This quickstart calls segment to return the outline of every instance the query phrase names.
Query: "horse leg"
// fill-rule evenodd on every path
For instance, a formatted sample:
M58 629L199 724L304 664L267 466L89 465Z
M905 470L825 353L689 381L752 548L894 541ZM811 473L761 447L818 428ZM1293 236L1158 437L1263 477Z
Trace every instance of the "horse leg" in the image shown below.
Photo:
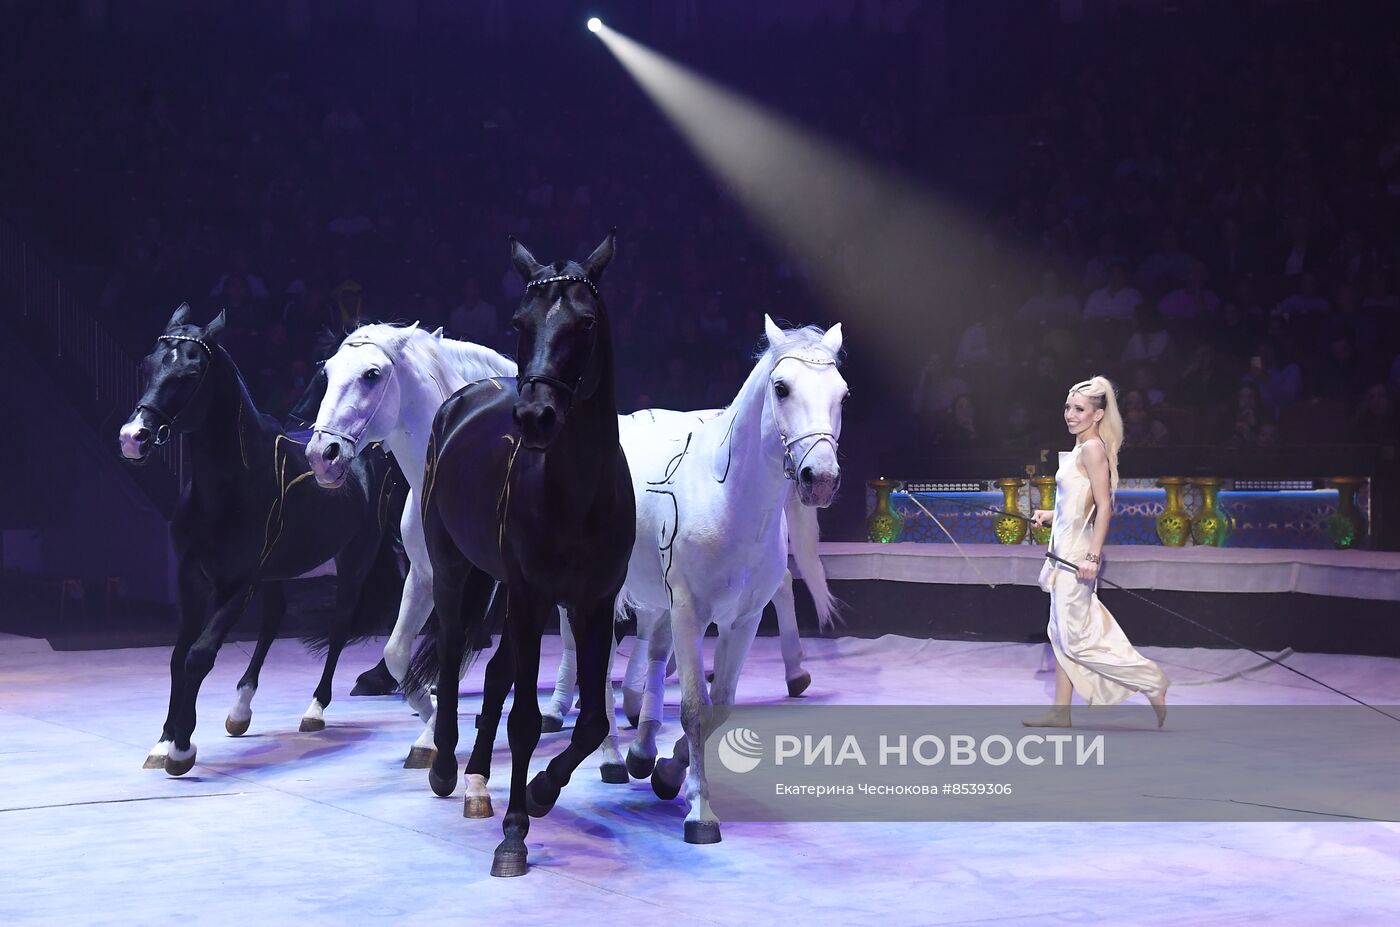
M548 709L542 714L542 733L553 733L562 729L564 720L570 712L573 705L577 674L576 645L572 629L565 610L561 607L559 612L562 653L560 663L557 671L555 689Z
M438 648L439 669L437 705L434 720L436 754L429 768L429 784L436 795L447 798L455 791L457 775L456 747L458 742L458 690L466 639L466 621L469 609L483 608L494 584L490 576L473 566L458 553L451 563L434 563L434 609L438 617Z
M638 711L638 735L628 749L626 763L630 776L640 779L652 775L657 757L657 736L663 725L665 689L668 665L672 655L672 632L669 614L664 610L639 612L639 629L643 627L643 622L650 619L649 637L647 641L647 672L641 701Z
M327 649L322 674L313 693L313 698L300 720L299 731L304 733L325 730L324 711L331 703L333 696L332 685L339 658L349 638L362 591L383 539L381 532L377 529L372 531L363 531L335 558L337 573L337 589L333 623L328 634Z
M577 614L578 625L575 629L578 641L580 713L568 746L553 758L545 768L530 783L527 799L527 808L531 816L543 816L553 807L563 787L567 785L578 765L602 745L610 730L604 712L607 701L605 687L610 687L608 676L609 658L613 645L611 613L613 604L609 601L594 604L589 610L570 611L570 623Z
M510 691L515 671L513 659L513 632L508 620L504 626L500 644L486 666L481 711L477 717L475 742L466 767L466 795L464 801L463 816L469 818L490 818L494 813L487 785L489 779L493 752L505 698Z
M421 568L415 561L410 561L410 567L401 601L399 614L384 651L386 667L399 683L405 698L423 726L403 763L403 769L428 768L433 760L435 711L432 699L426 687L405 683L411 658L414 641L433 611L433 576L430 568Z
M688 597L677 590L676 603L670 614L675 653L681 680L681 715L684 735L677 740L671 758L658 761L651 777L653 790L663 801L675 798L685 780L691 749L703 749L703 716L711 704L705 681L702 644L705 629L709 622L708 616L701 616ZM688 816L687 833L691 830Z
M693 727L687 724L686 731L690 746L690 762L685 781L685 794L690 806L685 822L684 836L687 843L704 844L721 842L720 823L708 804L708 784L705 774L704 740L725 721L734 702L739 674L756 633L762 612L758 611L727 626L721 624L714 662L714 682L710 691L710 706L699 713L698 723ZM683 700L683 721L685 716L685 704Z
M525 839L529 830L529 815L527 811L527 779L529 763L540 736L540 709L535 694L538 681L542 628L552 603L530 596L530 590L511 588L506 622L511 628L514 642L512 653L516 674L514 684L516 694L507 724L512 763L510 795L507 811L503 819L503 840L495 850L491 874L497 877L523 876L528 869Z
M217 653L228 633L246 607L255 590L253 585L222 590L215 595L215 607L204 630L190 647L186 655L178 704L176 708L173 736L164 764L165 771L171 776L182 776L192 768L198 751L191 739L196 723L196 705L199 688L213 666Z
M427 689L421 686L403 687L410 664L414 642L431 614L433 606L433 570L427 549L416 491L410 490L400 527L404 548L409 560L409 568L395 624L384 650L385 666L400 685L405 698L424 725L404 762L404 768L427 768L433 760L434 707Z
M169 666L171 679L167 713L158 742L150 751L142 767L148 769L164 769L171 742L174 737L176 716L183 684L185 665L188 653L199 633L209 603L210 591L202 580L198 568L182 558L177 576L179 619L176 641L172 650Z
M612 672L616 651L615 641L611 637L611 630L605 670L605 695L603 709L608 725L608 732L599 751L601 758L599 769L602 781L608 784L627 784L631 781L619 750L619 738L616 708L616 695L612 682Z
M641 636L641 628L639 623L639 632L633 646L623 678L623 709L631 727L636 728L639 724L642 701L645 690L648 668L647 656L649 648L647 641Z
M251 704L259 683L260 672L272 643L276 637L286 613L286 601L284 588L281 582L265 582L260 587L263 614L259 635L254 652L247 668L237 685L237 697L225 720L226 732L232 736L242 736L249 728L252 715Z
M796 618L792 573L786 570L772 600L775 609L779 631L781 651L785 669L785 679L789 697L798 697L811 685L811 676L802 666L803 653Z

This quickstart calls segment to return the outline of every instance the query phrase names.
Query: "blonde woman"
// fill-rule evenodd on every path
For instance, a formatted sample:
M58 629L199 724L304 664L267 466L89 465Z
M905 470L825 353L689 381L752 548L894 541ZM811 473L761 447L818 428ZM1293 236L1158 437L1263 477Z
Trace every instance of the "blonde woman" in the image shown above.
M1049 714L1022 722L1031 727L1070 727L1071 721L1070 699L1076 691L1089 705L1116 704L1135 692L1144 693L1156 712L1159 728L1166 718L1165 695L1170 682L1156 664L1138 653L1096 593L1097 579L1110 520L1112 497L1118 482L1117 458L1124 431L1112 384L1100 375L1072 386L1064 405L1064 421L1075 442L1073 450L1062 454L1056 478L1056 509L1034 511L1033 520L1037 525L1053 524L1050 552L1077 565L1077 570L1047 558L1040 575L1040 586L1051 595L1048 635L1057 661L1054 703Z

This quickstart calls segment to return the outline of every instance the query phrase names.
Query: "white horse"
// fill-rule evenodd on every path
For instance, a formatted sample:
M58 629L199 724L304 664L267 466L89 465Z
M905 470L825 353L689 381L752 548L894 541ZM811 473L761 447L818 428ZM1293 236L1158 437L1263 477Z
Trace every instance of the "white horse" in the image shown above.
M481 345L443 338L440 330L430 333L414 324L406 327L387 324L367 324L354 330L325 364L327 387L307 449L308 460L319 484L332 488L342 482L350 460L366 446L379 440L392 452L411 487L401 522L401 538L410 564L397 619L384 651L386 667L400 684L407 674L414 641L433 609L432 574L421 523L421 490L431 425L441 403L468 382L496 377L514 377L517 363ZM426 726L412 748L405 767L427 766L433 751L434 707L428 692L420 687L403 693Z
M828 587L824 566L817 552L820 530L815 510L791 498L783 512L788 549L811 595L820 629L829 630L835 627L836 602ZM648 642L639 636L634 646L623 681L624 712L635 727L641 723L644 706L649 720L660 722L660 693L664 693L664 679L674 671L674 660L668 648L658 656L648 657ZM786 687L790 697L800 697L813 680L802 664L804 654L797 622L792 572L786 571L772 601L777 619ZM576 688L576 669L572 636L567 621L561 621L564 654L558 669L555 689L542 720L546 731L559 730L573 707ZM697 425L718 416L723 410L682 413L665 410L643 410L626 417L638 421L637 426L622 426L635 432L634 440L673 440L675 435L661 436L648 423L673 426L682 437ZM658 619L654 615L647 620L638 619L639 630L653 626ZM644 698L648 687L655 697L649 702ZM659 659L661 668L648 666Z
M829 506L839 483L837 448L847 384L837 369L842 338L839 324L825 332L813 327L784 331L765 316L768 345L732 403L720 416L666 442L641 437L628 425L619 434L631 468L638 514L637 538L622 596L651 627L642 634L649 642L652 674L647 699L651 699L660 655L674 644L682 685L681 715L685 736L677 741L672 759L655 762L651 786L665 800L678 794L683 776L689 808L683 829L687 843L718 843L721 825L709 806L703 747L717 720L709 706L733 704L738 677L765 605L782 585L787 556L782 513L794 485L799 502L807 506ZM656 723L645 708L638 738L628 753L629 768L654 762ZM707 691L701 648L703 635L711 623L718 625L713 687Z
M413 643L432 611L432 572L425 548L419 501L431 423L443 400L469 381L516 375L515 362L481 345L442 337L441 330L429 334L415 325L405 327L386 324L363 325L350 334L324 366L327 384L306 453L317 481L326 486L340 485L350 461L364 446L381 441L394 454L411 487L401 523L401 535L410 566L396 623L385 649L385 666L400 684L407 674ZM816 550L816 525L814 517L794 546L823 626L830 626L833 604ZM796 696L811 682L801 664L801 647L796 628L789 574L785 583L786 601L777 599L789 691ZM404 768L423 768L432 762L435 719L433 701L425 690L416 688L403 693L425 725L405 760ZM620 418L644 422L652 431L715 416L717 412L687 413L654 410ZM560 617L566 647L558 675L568 679L568 693L572 695L575 663L568 621ZM609 712L613 727L603 749L605 766L621 771L614 712ZM628 676L639 678L647 647L636 646Z

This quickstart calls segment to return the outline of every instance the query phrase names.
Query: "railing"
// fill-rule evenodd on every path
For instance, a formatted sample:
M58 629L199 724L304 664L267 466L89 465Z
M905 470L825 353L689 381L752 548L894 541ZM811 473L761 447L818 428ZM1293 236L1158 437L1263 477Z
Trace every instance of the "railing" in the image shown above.
M142 395L143 387L138 361L82 306L81 301L8 221L0 220L0 289L0 309L33 340L36 358L75 370L91 386L91 398L103 421L124 420ZM173 440L153 451L151 458L179 486L183 484L183 441Z

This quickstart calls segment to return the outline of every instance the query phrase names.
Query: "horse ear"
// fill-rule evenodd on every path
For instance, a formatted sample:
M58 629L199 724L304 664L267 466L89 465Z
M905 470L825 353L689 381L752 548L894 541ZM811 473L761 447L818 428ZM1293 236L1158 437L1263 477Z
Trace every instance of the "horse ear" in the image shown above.
M205 327L203 331L204 336L209 339L216 339L224 329L226 324L225 310L221 310L219 314L209 323Z
M773 321L769 315L764 314L765 332L770 348L778 346L782 344L787 340L787 336L779 326Z
M431 333L431 334L434 339L440 341L443 339L444 333L444 329L441 325Z
M601 243L585 261L582 266L587 277L596 283L607 266L613 258L615 250L616 229L612 229Z
M190 314L190 308L187 302L182 302L172 315L168 323L168 328L172 328L186 324Z
M538 273L542 266L525 247L512 236L508 238L511 250L511 259L517 271L526 283L531 282Z
M841 323L837 323L826 331L821 340L823 345L830 350L833 354L837 354L841 349L843 339Z

